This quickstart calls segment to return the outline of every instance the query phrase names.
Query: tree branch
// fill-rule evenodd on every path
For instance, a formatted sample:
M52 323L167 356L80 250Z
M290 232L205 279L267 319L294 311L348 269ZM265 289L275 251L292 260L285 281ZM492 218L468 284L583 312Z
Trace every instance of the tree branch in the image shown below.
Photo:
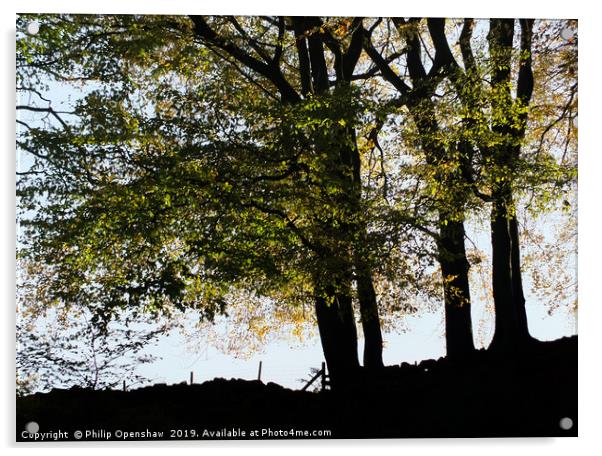
M270 80L279 91L283 101L290 103L299 101L300 97L293 87L286 80L278 67L263 62L255 58L239 47L217 34L208 24L203 16L191 15L190 18L194 24L194 31L197 36L222 49L241 63L250 69L260 74Z
M411 89L393 70L372 43L371 36L373 28L369 31L364 33L363 47L366 52L380 71L384 79L394 86L404 97L408 97L410 93Z
M69 129L69 125L61 118L59 114L73 114L70 112L56 111L50 107L44 108L30 106L24 105L17 105L16 108L18 110L25 110L35 112L44 112L49 114L56 118L61 124L65 129Z

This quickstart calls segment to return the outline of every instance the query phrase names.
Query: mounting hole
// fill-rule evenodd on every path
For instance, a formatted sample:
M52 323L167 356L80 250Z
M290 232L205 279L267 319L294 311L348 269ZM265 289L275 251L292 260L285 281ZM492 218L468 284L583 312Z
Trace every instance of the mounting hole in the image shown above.
M575 33L576 32L572 29L568 27L564 27L566 28L562 29L560 34L563 39L568 41L569 40L570 40L574 37Z
M32 21L27 24L27 33L31 35L37 35L40 29L40 23L37 21Z
M573 421L572 419L568 417L565 417L561 419L559 423L561 429L566 430L570 430L573 426Z
M34 421L30 421L32 422L28 422L25 426L25 430L30 434L34 434L38 433L40 428L38 423Z

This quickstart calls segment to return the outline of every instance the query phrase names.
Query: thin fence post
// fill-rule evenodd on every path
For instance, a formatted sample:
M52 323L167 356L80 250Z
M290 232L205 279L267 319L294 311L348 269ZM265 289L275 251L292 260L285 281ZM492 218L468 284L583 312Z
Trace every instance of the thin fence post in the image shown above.
M322 362L321 376L322 390L323 391L325 390L326 384L326 367L325 362Z
M123 380L123 390L124 392L127 391L126 386L126 380Z
M193 372L192 370L190 373L190 385L192 385L194 381Z
M262 361L259 361L258 376L258 380L261 381L262 367Z

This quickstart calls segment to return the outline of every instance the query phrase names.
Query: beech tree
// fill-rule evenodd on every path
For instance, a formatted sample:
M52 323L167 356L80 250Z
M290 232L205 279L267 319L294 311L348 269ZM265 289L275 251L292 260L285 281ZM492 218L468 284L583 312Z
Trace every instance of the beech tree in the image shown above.
M17 191L21 213L20 257L48 267L42 299L49 305L84 306L93 312L93 323L102 328L120 311L153 315L192 308L209 321L226 312L229 298L250 295L280 311L294 305L293 316L311 302L328 368L336 388L359 367L355 302L365 341L363 365L373 370L382 367L382 311L399 311L405 303L387 309L384 288L403 302L403 293L424 283L437 259L445 308L447 353L454 358L468 357L474 348L470 307L469 265L465 245L465 220L490 210L493 253L493 284L496 312L495 346L519 345L528 336L521 279L517 201L532 196L538 209L555 207L574 181L574 159L557 159L556 146L566 138L565 151L574 151L574 131L557 135L575 115L576 95L575 51L555 47L559 26L530 20L492 21L380 18L22 15L16 25L22 31L27 20L40 20L40 32L34 36L21 33L17 37L18 146L28 158L19 173Z
M438 200L439 226L436 235L445 292L446 316L446 336L448 355L461 357L469 354L473 347L467 258L464 243L466 214L490 204L493 257L493 291L495 304L496 330L492 348L510 349L523 346L529 339L522 282L520 245L514 193L529 194L536 199L552 205L562 199L561 193L569 189L574 178L575 162L570 157L575 151L573 118L576 104L576 38L561 40L561 29L574 33L572 21L538 21L536 43L533 47L534 20L450 21L442 19L394 18L387 21L377 20L368 28L371 39L364 42L366 51L395 95L391 102L406 109L413 119L426 164L433 166L431 187L436 195L438 189L444 189ZM396 32L403 46L401 51L389 46L391 29ZM541 138L526 138L527 127L540 132ZM530 106L535 86L540 94L537 106ZM536 154L525 155L524 148L531 149L531 144L538 145ZM548 192L551 187L561 192L554 197ZM534 81L534 60L539 79ZM556 132L556 137L549 141L550 131ZM567 131L558 135L559 124ZM565 153L557 153L560 144ZM474 28L481 27L475 38ZM515 39L515 28L521 31ZM545 148L541 145L547 135ZM449 43L456 39L454 48Z
M448 147L442 135L433 98L438 95L438 88L448 55L437 52L429 70L425 69L418 19L392 18L391 22L404 46L403 51L383 56L370 39L365 40L365 49L385 80L396 90L395 104L406 107L415 122L427 163L434 169L434 183L447 191L439 205L436 239L444 289L447 352L449 356L462 357L469 355L474 348L470 307L470 294L468 276L469 265L465 250L464 208L466 204L465 178L457 172L459 161L455 145ZM445 20L434 19L429 21L431 34L441 39ZM409 75L409 82L390 66L401 57ZM377 20L371 27L367 36L371 37L381 24L381 20Z
M284 285L297 286L313 297L324 351L334 382L358 366L356 329L352 303L352 282L356 283L366 341L365 364L370 367L382 367L382 338L370 268L357 245L367 236L361 205L360 165L354 134L358 106L349 83L362 48L357 26L346 44L326 31L313 33L319 19L245 19L260 32L264 21L274 36L263 35L271 54L245 33L237 18L206 18L50 17L54 30L43 26L39 37L22 37L19 57L21 79L26 83L42 81L44 75L60 82L85 81L90 89L68 115L51 108L20 104L18 110L49 113L57 124L44 129L21 121L26 131L19 145L36 158L19 183L23 207L35 211L35 217L21 222L28 230L29 252L45 261L57 262L55 299L90 303L104 317L110 316L112 308L140 305L145 311L158 312L168 302L200 308L207 318L224 309L223 295L233 287L252 287L264 294ZM326 41L336 58L336 80L331 84L325 53ZM222 90L224 81L232 80L232 90ZM285 32L295 44L284 47ZM36 87L24 87L24 92L41 93ZM43 192L50 192L52 200L42 200ZM286 57L286 71L279 68Z
M560 41L563 47L567 46L571 55L577 39L568 42L559 36L562 29L572 30L571 20L560 24L541 21L536 29L538 45L534 46L534 19L504 20L490 19L487 37L488 54L486 59L475 59L470 42L473 21L465 20L463 35L460 39L464 70L458 65L445 41L434 38L434 46L449 55L446 74L454 87L466 115L463 120L466 127L461 146L467 152L469 162L465 167L466 180L473 186L474 193L491 207L492 285L496 317L494 338L490 349L513 352L522 349L532 340L528 328L522 277L520 242L516 202L524 192L535 184L541 187L535 191L537 200L557 201L575 176L575 162L564 155L558 155L557 142L546 150L536 154L525 155L530 143L526 141L527 127L552 130L560 122L568 131L565 136L573 148L575 132L571 113L574 108L576 85L574 61L568 68L555 64L548 54ZM545 115L532 104L535 85L543 92L555 85L558 95L554 102L560 104L560 117ZM560 194L550 197L545 188L555 187ZM540 71L536 81L533 68L535 59ZM475 172L475 163L479 163L479 171ZM485 78L488 88L481 83Z

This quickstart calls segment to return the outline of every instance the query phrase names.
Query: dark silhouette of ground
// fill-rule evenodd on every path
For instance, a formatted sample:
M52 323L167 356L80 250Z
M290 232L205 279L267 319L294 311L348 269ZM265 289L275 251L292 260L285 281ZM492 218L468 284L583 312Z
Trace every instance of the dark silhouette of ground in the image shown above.
M162 435L134 434L127 439L150 438L396 438L539 436L577 436L577 336L551 342L537 343L511 360L485 351L476 352L473 359L460 363L445 359L425 361L416 366L406 364L385 368L377 374L363 371L347 386L339 391L315 393L289 390L273 383L264 384L258 381L216 379L197 385L156 385L132 391L97 391L75 388L17 398L17 440L29 441L32 437L23 433L27 423L33 421L39 423L39 433L63 430L70 441L76 431L96 431L82 438L86 440L123 439L119 432L162 432ZM571 418L573 425L570 430L560 426L562 418ZM330 430L330 435L311 434L323 430Z

